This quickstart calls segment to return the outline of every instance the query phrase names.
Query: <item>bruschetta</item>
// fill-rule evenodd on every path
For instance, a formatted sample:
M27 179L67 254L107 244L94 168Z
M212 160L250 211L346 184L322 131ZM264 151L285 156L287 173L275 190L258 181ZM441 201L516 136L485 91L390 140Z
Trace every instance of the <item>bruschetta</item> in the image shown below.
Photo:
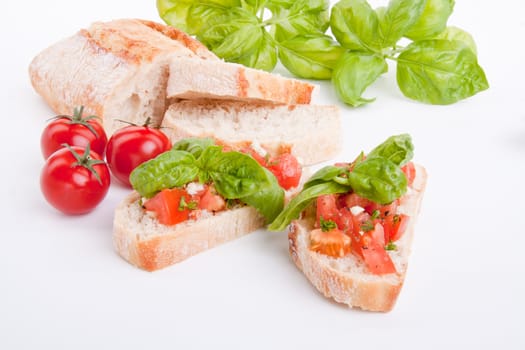
M362 152L354 161L325 167L316 172L305 184L301 192L289 202L287 206L269 226L270 230L279 231L288 228L289 250L292 260L314 286L325 296L352 307L373 311L388 311L393 308L404 282L414 230L428 175L423 167L412 162L413 146L409 134L392 136L365 156Z
M275 219L285 204L286 190L290 191L299 186L302 170L298 162L290 155L283 154L277 159L266 159L255 146L235 151L226 146L215 144L214 139L183 139L173 145L173 149L139 166L131 173L130 178L134 191L121 202L115 213L113 229L113 239L116 250L121 256L132 264L147 271L154 271L179 262L191 256L254 231Z

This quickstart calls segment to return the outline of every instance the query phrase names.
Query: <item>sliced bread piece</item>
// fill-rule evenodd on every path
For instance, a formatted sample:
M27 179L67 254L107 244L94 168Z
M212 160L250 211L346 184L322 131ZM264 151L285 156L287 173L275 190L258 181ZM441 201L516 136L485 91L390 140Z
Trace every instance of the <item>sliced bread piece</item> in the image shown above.
M249 68L239 64L213 60L196 60L182 57L171 61L167 92L167 97L172 98L185 99L206 98L236 100L243 101L268 102L286 104L310 104L311 96L315 86L306 82L287 78L260 70Z
M368 272L363 262L352 253L341 258L335 258L310 250L309 233L314 227L315 217L306 217L292 222L289 229L289 250L292 260L314 286L325 296L346 305L372 311L390 311L394 306L405 279L410 251L414 234L414 227L419 211L427 179L425 168L416 165L416 176L412 186L401 200L398 212L411 216L405 234L396 243L396 250L388 251L398 273L383 275L375 275Z
M303 167L331 159L339 152L342 146L342 129L339 111L336 106L308 105L277 105L246 103L230 101L210 100L179 101L171 104L167 111L162 124L163 130L174 142L181 139L191 137L211 137L228 145L257 143L272 155L278 154L285 150L290 150L293 155L299 159Z
M34 88L57 114L70 114L74 108L83 105L86 113L93 114L103 118L103 123L107 133L111 135L113 130L124 125L115 120L120 119L139 124L143 124L147 117L151 117L153 123L160 124L166 108L166 90L169 63L173 58L182 56L198 60L220 60L197 41L177 30L156 23L132 19L122 19L114 21L93 23L88 29L83 29L71 37L64 39L44 50L34 58L29 67L30 78Z
M115 248L119 255L132 264L142 269L149 271L158 270L184 260L199 253L252 232L264 226L264 219L255 208L248 206L222 211L210 216L188 221L172 226L162 225L154 218L146 213L139 203L141 199L139 193L133 192L118 205L115 212L113 230L113 240Z

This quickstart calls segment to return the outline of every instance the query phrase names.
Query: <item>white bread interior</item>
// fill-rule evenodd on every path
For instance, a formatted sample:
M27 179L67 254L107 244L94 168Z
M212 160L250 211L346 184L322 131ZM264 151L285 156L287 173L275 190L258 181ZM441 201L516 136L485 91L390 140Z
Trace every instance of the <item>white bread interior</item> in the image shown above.
M368 272L363 262L352 253L342 258L335 258L315 252L309 249L309 233L313 228L314 218L309 217L294 221L289 228L289 250L292 260L314 286L326 297L331 298L340 303L370 311L390 311L394 306L405 278L415 226L427 180L427 173L422 166L416 165L416 176L413 185L402 199L398 211L410 216L409 225L401 238L395 242L397 249L388 252L396 268L397 273L382 275L375 275Z
M290 149L292 154L297 157L304 166L310 165L331 159L339 153L342 143L342 132L340 112L336 106L310 105L275 105L213 100L194 100L190 101L181 101L170 105L163 120L163 130L173 142L188 137L211 137L228 144L243 144L255 141L271 154L279 154L281 149Z
M139 203L140 195L136 192L132 192L116 207L113 226L113 240L114 246L119 255L132 264L147 271L153 271L164 268L184 260L194 255L219 245L243 236L263 227L265 219L253 207L245 206L216 213L217 214L196 220L191 220L171 226L162 225L154 218L146 213Z

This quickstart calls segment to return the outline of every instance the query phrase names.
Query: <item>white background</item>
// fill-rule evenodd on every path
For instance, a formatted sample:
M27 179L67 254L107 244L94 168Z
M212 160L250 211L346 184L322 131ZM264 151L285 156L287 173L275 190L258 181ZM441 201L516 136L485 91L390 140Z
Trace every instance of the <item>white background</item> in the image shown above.
M525 228L525 106L525 62L523 1L492 1L458 0L449 22L472 33L478 45L478 54L491 86L489 90L451 106L424 105L404 98L395 84L395 65L364 94L378 100L359 109L342 106L345 131L344 151L337 160L350 160L361 150L367 151L390 135L403 132L411 133L416 149L415 160L427 167L430 176L405 284L394 310L386 314L351 310L323 298L298 271L288 257L286 234L261 231L194 257L182 263L151 274L134 268L116 255L111 245L113 209L128 191L114 184L102 205L88 216L66 217L47 205L39 190L39 172L44 163L39 148L40 133L53 113L31 87L26 70L33 56L46 47L94 21L128 17L138 17L160 21L153 1L38 1L7 1L0 24L2 124L0 138L1 169L0 174L1 207L0 250L0 349L186 349L195 347L266 349L270 348L355 349L380 348L420 349L465 348L488 349L525 349ZM321 93L314 102L339 104L329 84L321 83Z

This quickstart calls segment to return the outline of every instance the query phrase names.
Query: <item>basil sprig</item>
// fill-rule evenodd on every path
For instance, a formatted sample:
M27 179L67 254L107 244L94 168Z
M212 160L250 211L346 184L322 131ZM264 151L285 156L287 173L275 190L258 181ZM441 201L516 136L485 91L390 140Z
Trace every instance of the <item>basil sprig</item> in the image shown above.
M130 175L130 181L134 189L143 197L150 198L163 189L183 186L189 182L196 181L203 183L213 182L218 193L226 199L237 199L256 208L270 223L284 207L284 191L279 185L274 175L263 167L250 156L239 152L223 152L221 147L214 145L212 139L185 139L175 144L172 149L138 166Z
M376 100L362 96L367 88L388 70L388 60L397 63L397 83L402 93L408 98L431 104L450 104L469 97L489 87L484 71L478 63L475 43L469 33L455 27L448 27L447 23L455 4L455 0L390 0L387 6L374 8L365 0L339 0L330 10L330 1L323 0L157 0L158 13L166 23L194 35L218 56L226 60L269 71L274 69L278 60L293 74L301 78L312 79L331 79L338 97L348 105L359 106ZM404 46L399 43L408 39L410 44ZM333 35L326 34L329 27Z
M410 161L413 156L413 146L410 135L402 134L390 137L371 151L366 158L358 157L354 163L351 170L347 167L327 166L317 171L305 184L302 191L288 203L285 208L267 228L273 231L283 231L291 221L298 218L302 212L320 195L342 193L353 191L360 196L380 204L387 204L402 196L407 191L407 179L400 167Z

